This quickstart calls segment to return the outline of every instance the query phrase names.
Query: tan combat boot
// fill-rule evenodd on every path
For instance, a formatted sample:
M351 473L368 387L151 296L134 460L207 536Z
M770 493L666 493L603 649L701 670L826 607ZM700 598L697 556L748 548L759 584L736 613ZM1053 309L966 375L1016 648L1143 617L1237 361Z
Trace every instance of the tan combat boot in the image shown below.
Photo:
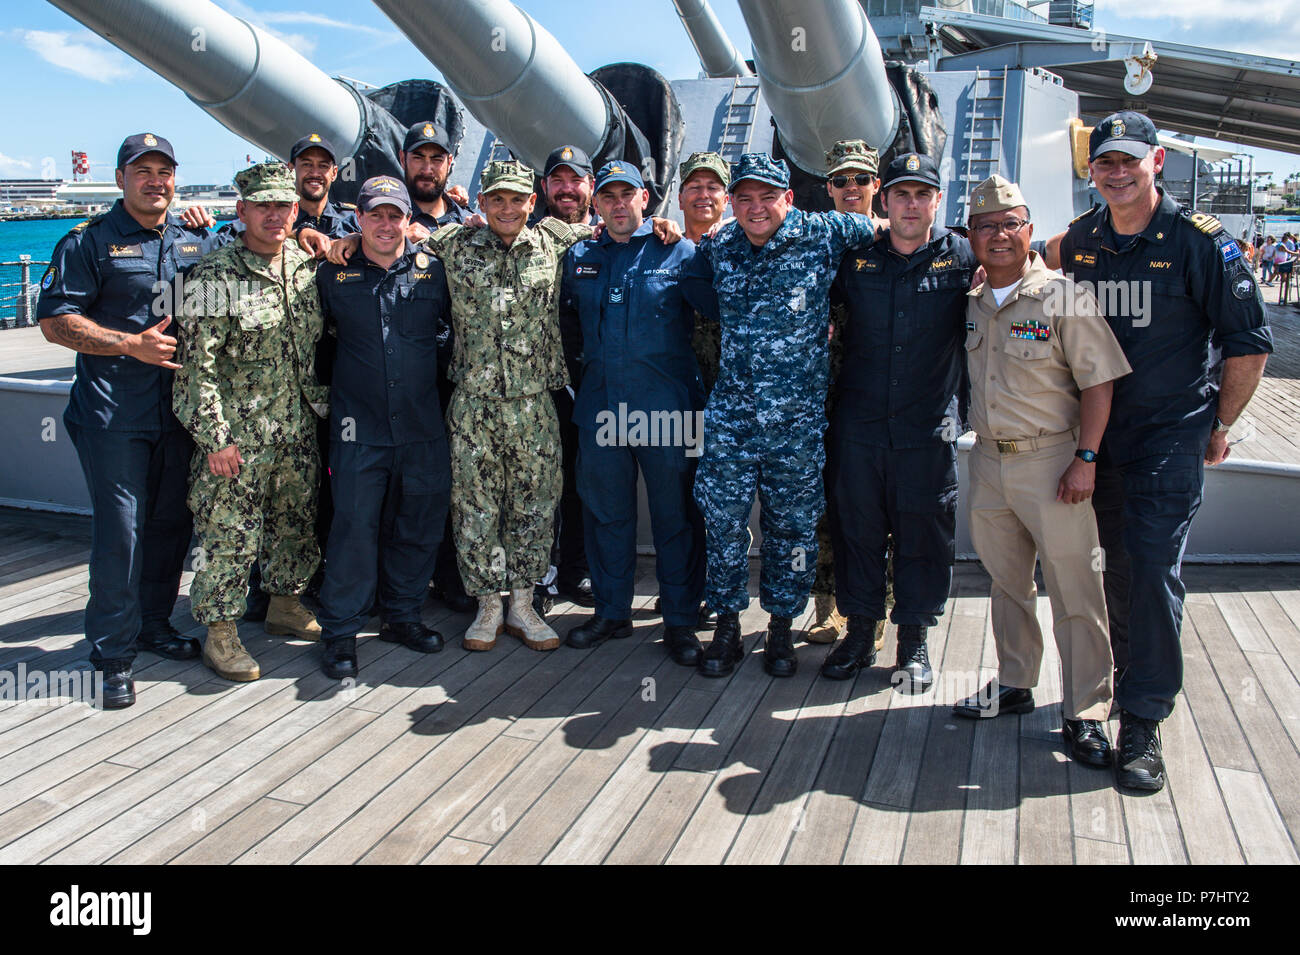
M490 651L495 645L497 636L503 632L504 626L502 603L498 593L487 594L477 597L479 607L476 617L465 633L462 642L464 649L472 651Z
M202 655L203 662L222 678L237 682L249 682L260 678L260 667L243 646L238 635L235 621L222 621L209 625Z
M320 641L322 631L313 614L301 603L296 595L271 595L264 625L265 632L270 635L294 636L307 641Z
M540 651L557 649L560 643L558 635L537 613L532 603L533 587L512 589L509 610L505 624L506 631L520 638L529 648Z
M814 623L806 632L805 638L808 643L829 644L838 640L847 624L847 620L837 610L834 596L826 594L814 594L815 612Z

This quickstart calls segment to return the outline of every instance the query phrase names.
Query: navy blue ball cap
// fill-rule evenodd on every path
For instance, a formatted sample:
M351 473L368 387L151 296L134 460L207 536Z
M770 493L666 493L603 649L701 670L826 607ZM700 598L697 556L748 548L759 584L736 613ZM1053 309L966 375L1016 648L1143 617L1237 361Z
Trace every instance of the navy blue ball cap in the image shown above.
M606 184L621 182L630 184L639 190L645 188L643 180L636 168L632 164L625 161L611 161L602 166L596 175L594 191L599 192Z
M746 153L733 165L731 179L728 189L728 193L734 193L741 182L747 180L752 180L776 186L784 190L789 188L789 168L783 160L773 160L768 153Z
M556 148L548 155L543 170L543 177L549 177L555 169L562 165L568 166L581 176L589 176L593 174L593 168L590 158L586 152L577 146L565 145Z
M1155 126L1147 116L1133 111L1121 111L1109 115L1094 127L1089 139L1090 161L1108 151L1118 151L1140 159L1145 157L1159 142Z
M331 142L317 133L312 133L297 140L291 148L288 161L292 164L302 153L311 148L320 148L328 154L332 162L337 163L337 153Z
M930 185L937 189L942 189L938 167L931 157L918 153L905 153L894 158L887 167L882 184L882 191L886 191L895 183L912 181Z
M432 121L425 121L413 125L409 128L405 137L402 149L403 153L409 153L419 146L428 143L437 145L449 154L453 153L449 136L446 130Z
M411 208L408 191L404 183L390 176L377 176L366 180L359 191L357 206L363 212L368 212L378 206L386 204L395 206L404 214L410 214Z
M123 169L128 165L147 153L154 152L160 153L170 160L173 165L178 165L172 146L168 140L151 133L142 133L130 136L125 139L119 148L116 168Z

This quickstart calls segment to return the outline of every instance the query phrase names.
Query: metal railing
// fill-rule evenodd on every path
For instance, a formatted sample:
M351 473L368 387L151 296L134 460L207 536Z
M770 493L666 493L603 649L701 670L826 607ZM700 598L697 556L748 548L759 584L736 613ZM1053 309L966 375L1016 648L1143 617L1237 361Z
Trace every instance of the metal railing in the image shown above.
M39 277L49 262L32 259L30 255L20 255L17 262L0 262L0 329L34 326L36 301L39 293Z

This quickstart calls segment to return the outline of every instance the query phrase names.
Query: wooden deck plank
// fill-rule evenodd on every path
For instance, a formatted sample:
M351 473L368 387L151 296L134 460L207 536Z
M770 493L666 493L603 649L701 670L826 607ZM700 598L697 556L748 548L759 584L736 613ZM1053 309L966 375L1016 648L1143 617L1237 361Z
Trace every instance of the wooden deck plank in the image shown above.
M979 721L975 724L965 811L960 848L960 863L965 864L1014 864L1016 855L1017 815L1019 762L1018 743L1020 732L1018 719L1004 716Z
M1189 861L1178 820L1168 787L1160 792L1126 797L1124 801L1125 816L1129 843L1133 861L1136 865L1158 865L1185 864Z
M1023 864L1069 864L1073 862L1074 837L1069 802L1069 783L1066 757L1058 744L1038 739L1028 738L1022 735L1020 745L1020 796L1018 861Z
M177 863L212 865L228 864L253 845L282 825L297 812L301 810L300 806L261 796L235 816L209 833L174 859Z
M1188 594L1181 640L1184 664L1184 695L1195 709L1197 730L1212 766L1254 771L1258 768L1241 726L1228 700L1227 692L1202 643L1201 631L1224 625L1211 601L1201 599L1203 595Z
M1243 772L1230 769L1216 769L1216 775L1223 790L1224 798L1237 825L1237 829L1246 861L1250 864L1300 864L1300 859L1273 797L1260 774Z
M669 769L605 859L606 864L658 865L665 860L707 789L714 783L713 774Z
M425 865L476 865L489 850L491 846L447 836L423 861Z
M1075 841L1076 863L1080 865L1130 865L1131 861L1127 846L1106 840L1096 840L1079 836Z
M1178 818L1189 860L1193 864L1241 864L1242 856L1234 829L1217 780L1197 731L1196 711L1183 699L1179 699L1170 717L1161 723L1162 750L1166 763L1167 783Z

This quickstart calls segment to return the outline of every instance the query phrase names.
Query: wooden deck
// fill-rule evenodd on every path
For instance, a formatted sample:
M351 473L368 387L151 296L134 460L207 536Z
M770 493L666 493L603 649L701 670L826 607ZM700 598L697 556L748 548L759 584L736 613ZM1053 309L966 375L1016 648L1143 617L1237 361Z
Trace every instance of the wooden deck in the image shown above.
M1159 863L1297 862L1300 813L1300 570L1281 566L1187 567L1186 691L1163 730L1171 782L1159 795L1120 796L1109 774L1068 763L1059 744L1060 673L1050 644L1035 713L978 724L951 718L948 706L994 672L986 578L977 564L959 564L947 613L932 634L932 655L941 673L935 690L915 698L892 692L885 667L840 684L816 678L825 648L802 644L795 679L769 679L754 652L728 681L709 681L666 660L654 603L652 565L643 560L635 637L588 651L531 652L509 637L492 653L470 655L455 645L431 657L363 637L361 682L351 689L323 678L311 644L267 637L257 624L240 628L265 675L253 684L227 684L201 665L141 657L137 672L138 704L121 712L99 712L82 705L0 704L0 863L306 862ZM58 670L85 659L80 624L87 588L88 525L85 519L0 511L0 669ZM457 637L468 622L430 601L425 620ZM742 618L753 651L764 619L755 602ZM563 633L585 613L559 604L552 620ZM183 630L199 632L183 601L174 620Z

